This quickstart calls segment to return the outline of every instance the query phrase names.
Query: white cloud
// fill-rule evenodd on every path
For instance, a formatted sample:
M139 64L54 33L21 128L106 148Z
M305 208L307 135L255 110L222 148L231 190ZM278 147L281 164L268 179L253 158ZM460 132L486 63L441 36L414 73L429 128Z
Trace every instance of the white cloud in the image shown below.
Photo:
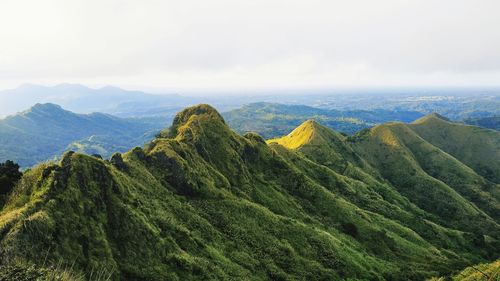
M95 84L111 84L123 86L169 88L249 88L396 85L500 85L500 16L500 0L378 0L333 1L329 0L254 0L250 1L218 0L147 1L103 0L3 0L0 4L0 87L11 86L16 83L25 82L58 83L66 81Z

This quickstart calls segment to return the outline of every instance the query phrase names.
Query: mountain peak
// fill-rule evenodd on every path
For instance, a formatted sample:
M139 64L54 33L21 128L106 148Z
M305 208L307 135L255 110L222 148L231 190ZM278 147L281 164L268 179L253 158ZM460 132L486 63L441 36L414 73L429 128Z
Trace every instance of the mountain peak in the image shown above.
M433 112L435 113L428 114L427 117L430 118L436 118L446 121L450 121L450 120L442 115L438 114L440 113Z
M70 83L60 83L62 84L58 84L52 87L54 89L67 91L68 90L82 90L80 91L90 90L90 88L86 86L80 84Z
M203 116L208 118L212 120L216 120L222 122L222 124L226 124L223 118L216 109L211 106L207 104L200 104L193 106L189 107L176 114L175 118L174 118L171 130L171 134L174 136L177 134L178 128L182 126L187 124L190 119L195 116Z
M320 142L322 141L325 130L330 131L330 129L326 128L313 119L309 119L303 123L286 136L280 138L274 139L269 140L268 143L277 143L282 145L290 149L295 149L307 144Z
M312 128L317 128L322 126L314 119L309 119L305 121L300 125L303 126L310 126Z
M60 112L65 111L62 107L56 104L50 103L37 103L27 110L25 113L29 113L33 112L38 113L49 113Z
M62 109L62 107L56 104L52 103L37 103L30 108L32 109Z
M301 133L312 134L322 134L322 130L323 132L326 128L315 120L316 119L309 119L305 121L295 129L292 133L296 130L303 132Z
M451 121L449 119L443 116L438 113L434 112L418 119L413 122L415 124L420 124L433 120L447 121L447 122Z

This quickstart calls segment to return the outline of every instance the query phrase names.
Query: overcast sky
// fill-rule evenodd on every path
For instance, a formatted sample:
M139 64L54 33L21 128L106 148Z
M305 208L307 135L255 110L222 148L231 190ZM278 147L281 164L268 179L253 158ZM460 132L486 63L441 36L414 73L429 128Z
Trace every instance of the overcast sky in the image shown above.
M500 86L500 0L410 0L323 1L313 0L294 1L290 0L198 0L157 1L95 0L1 0L0 5L0 89L14 87L21 83L53 84L71 82L97 86L107 84L138 89L244 89L399 86Z

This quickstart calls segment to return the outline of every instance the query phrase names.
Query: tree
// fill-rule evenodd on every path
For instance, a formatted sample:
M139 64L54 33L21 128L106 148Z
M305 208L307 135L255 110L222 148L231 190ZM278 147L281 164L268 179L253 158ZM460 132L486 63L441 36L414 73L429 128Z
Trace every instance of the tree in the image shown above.
M19 165L8 159L5 163L0 163L0 196L4 197L10 193L17 182L22 176L22 174L19 170Z

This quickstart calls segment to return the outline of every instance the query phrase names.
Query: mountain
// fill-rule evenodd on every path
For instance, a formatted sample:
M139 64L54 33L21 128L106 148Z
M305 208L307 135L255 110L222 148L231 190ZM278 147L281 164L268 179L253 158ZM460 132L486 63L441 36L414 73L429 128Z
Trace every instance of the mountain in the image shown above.
M348 134L353 134L361 129L368 128L377 124L390 121L394 121L411 122L423 116L421 113L408 111L400 111L374 110L370 111L360 110L352 110L346 111L322 109L303 105L287 105L283 104L259 102L246 105L240 108L223 113L224 118L226 119L230 127L241 133L252 131L259 133L265 138L273 138L286 134L305 121L312 118L322 122L325 125L335 130Z
M55 274L90 277L95 273L116 280L360 280L422 280L429 277L448 275L467 266L497 259L499 246L498 185L482 177L457 159L421 138L408 124L394 123L380 125L351 137L346 137L314 121L307 121L287 136L266 142L258 134L250 133L241 136L232 131L218 112L207 104L188 108L177 114L171 127L143 148L137 147L123 154L114 154L110 161L72 152L66 153L58 164L44 163L25 173L0 211L0 275L20 280Z
M95 89L77 84L66 84L57 85L52 87L30 84L26 84L14 89L0 91L0 116L4 116L14 114L37 103L52 103L57 104L71 111L81 113L103 112L123 117L134 117L155 116L160 115L173 117L177 111L192 103L194 99L179 96L174 94L166 95L155 95L146 93L139 91L132 91L110 86Z
M42 161L52 159L67 150L73 150L91 154L96 153L106 157L111 156L112 152L120 151L124 152L137 145L141 145L154 138L154 134L161 128L163 122L158 119L124 119L101 113L83 114L78 114L62 109L59 105L49 104L37 104L29 109L18 114L0 120L0 161L13 160L23 167L28 167Z
M439 115L435 114L431 114L414 122L410 127L424 139L462 162L479 174L492 181L500 184L500 132L481 128L473 126L465 126L457 123L453 123Z
M490 116L492 117L474 118L469 118L464 120L464 123L490 129L494 129L495 130L500 131L500 116Z
M471 231L475 228L485 230L486 228L495 229L496 223L487 223L483 225L477 218L490 216L496 221L500 215L499 192L498 185L485 179L476 173L472 169L418 135L411 126L401 123L390 123L375 127L354 143L354 150L372 166L377 168L382 176L392 184L397 190L420 208L437 217L437 221L442 225L454 228L462 227ZM456 140L450 135L448 140L451 144Z

